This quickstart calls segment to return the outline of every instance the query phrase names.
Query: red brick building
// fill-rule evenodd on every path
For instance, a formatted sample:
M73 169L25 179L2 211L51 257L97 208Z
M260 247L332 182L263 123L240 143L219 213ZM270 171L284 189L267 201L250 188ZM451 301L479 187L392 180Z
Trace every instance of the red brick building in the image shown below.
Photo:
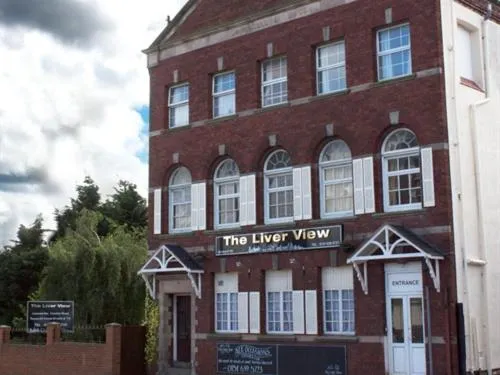
M269 375L378 374L458 374L464 370L463 319L457 319L457 287L444 56L441 1L331 0L282 0L236 1L190 0L147 50L150 79L150 248L155 254L141 271L153 295L160 300L161 321L158 364L162 374L265 374ZM462 1L473 13L486 12L486 1Z

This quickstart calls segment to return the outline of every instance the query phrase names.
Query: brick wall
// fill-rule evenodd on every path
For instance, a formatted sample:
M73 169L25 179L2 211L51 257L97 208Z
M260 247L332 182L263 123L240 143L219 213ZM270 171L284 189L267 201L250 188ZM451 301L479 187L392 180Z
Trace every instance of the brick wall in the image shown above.
M0 326L0 374L7 375L123 375L127 373L121 368L122 328L119 324L110 324L106 326L106 340L105 344L60 342L60 326L56 324L49 324L47 328L46 345L20 345L10 343L10 327ZM143 374L139 372L134 374Z

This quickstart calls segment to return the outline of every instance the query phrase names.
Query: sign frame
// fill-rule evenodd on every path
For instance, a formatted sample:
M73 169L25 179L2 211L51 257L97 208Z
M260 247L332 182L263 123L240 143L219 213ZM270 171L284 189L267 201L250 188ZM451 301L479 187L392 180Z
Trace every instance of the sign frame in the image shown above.
M259 254L294 251L304 251L316 249L320 249L339 248L343 242L344 234L344 226L340 224L326 226L286 229L273 231L255 232L236 234L229 234L215 237L215 242L214 251L216 256L231 256ZM339 236L329 241L322 241L322 239L302 238L297 239L296 236L307 237L308 233L312 231L323 231L328 230L333 231L327 238ZM224 241L240 242L238 244L220 245Z
M325 359L325 351L334 350L340 350L341 352L337 353L337 362L318 364L321 366L315 370L314 375L348 375L347 345L321 345L292 344L253 342L248 342L216 341L216 370L217 374L238 375L252 375L256 374L263 375L304 375L303 369L297 368L295 364L287 365L297 369L295 370L299 372L290 372L290 368L282 364L294 350L300 350L305 349L310 352L312 351L322 355ZM238 347L243 346L258 347L255 352L250 351L241 357L249 359L250 364L244 363L238 363L239 359L233 359L234 363L229 363L229 367L222 368L219 354L221 346L228 346L222 350L235 351ZM258 363L254 363L252 368L252 357L259 358L259 353L258 348L266 349L271 348L272 356L270 364L267 364L267 368L262 368ZM304 358L301 356L297 355L292 358Z
M73 333L74 331L74 301L63 301L59 300L57 301L27 301L26 320L26 329L28 333L45 333L47 324L54 322L61 324L61 331ZM50 311L62 311L48 308L50 307L41 307L36 309L43 310L48 312L47 319L39 319L40 324L42 324L42 328L34 328L35 321L33 320L32 311L32 305L35 304L45 305L70 304L69 310L70 310L69 314L65 314L62 316L70 318L63 322L62 319L57 317L50 314Z

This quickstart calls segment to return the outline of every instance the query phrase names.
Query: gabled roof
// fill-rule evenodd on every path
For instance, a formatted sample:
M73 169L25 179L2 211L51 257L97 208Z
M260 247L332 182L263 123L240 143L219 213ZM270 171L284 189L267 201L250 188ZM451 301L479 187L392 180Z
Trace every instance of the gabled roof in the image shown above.
M443 259L444 255L441 251L407 228L397 225L386 224L379 228L372 236L362 243L351 257L346 261L353 266L364 293L368 295L368 272L367 263L373 260L391 260L415 258L419 258L425 261L429 273L433 281L436 290L439 292L440 286L439 261Z
M275 12L279 9L293 7L312 2L318 0L260 0L256 1L250 0L189 0L173 19L162 31L149 47L142 52L147 53L155 51L174 42L199 34L210 33L226 27L234 23L241 22L247 19L256 19Z
M412 257L421 257L433 259L443 259L443 253L438 249L410 230L402 226L387 224L380 228L369 238L361 244L352 256L348 259L348 263L362 263L370 260L385 259L396 259Z
M156 274L181 273L185 273L190 280L197 296L201 297L201 275L204 271L200 264L183 248L177 245L167 244L169 245L162 245L149 259L138 272L144 280L152 298L156 298Z

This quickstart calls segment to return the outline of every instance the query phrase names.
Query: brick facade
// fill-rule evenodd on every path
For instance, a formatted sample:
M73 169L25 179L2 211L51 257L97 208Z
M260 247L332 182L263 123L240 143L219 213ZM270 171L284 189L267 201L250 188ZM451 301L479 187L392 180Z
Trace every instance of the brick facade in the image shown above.
M149 234L150 249L155 249L166 243L175 243L201 254L204 269L202 298L197 300L196 333L204 337L196 341L195 374L215 374L216 342L227 339L235 341L247 339L241 335L226 336L214 333L214 272L239 272L239 291L261 291L261 333L251 337L255 341L347 345L348 374L384 374L386 370L383 341L373 342L366 338L387 336L384 264L378 261L369 263L369 292L366 296L354 280L356 337L327 337L322 331L321 267L345 265L351 253L338 249L226 257L224 263L213 252L215 237L219 235L342 224L346 242L356 247L383 224L396 224L421 231L424 238L444 252L445 259L441 264L441 291L437 293L424 266L423 279L430 292L431 328L433 341L434 374L457 374L455 311L456 292L453 257L452 216L447 129L445 115L442 50L440 28L439 2L434 0L414 1L359 0L289 22L163 60L150 69L151 106L150 169L150 188L164 188L162 203L162 234ZM398 127L408 128L416 134L419 145L433 147L436 206L402 213L385 213L383 206L381 147L385 136ZM334 220L320 220L318 158L323 146L332 139L343 139L350 148L353 158L374 155L375 213ZM311 165L312 219L267 227L264 221L263 167L267 156L278 147L289 152L293 165ZM275 268L293 270L293 288L318 290L318 335L308 339L296 336L272 338L265 334L264 272ZM222 231L214 230L213 174L220 161L228 157L235 159L241 174L256 172L257 225ZM194 181L207 181L207 230L173 235L168 234L168 185L171 174L180 165L188 167ZM379 28L409 22L411 34L412 76L381 83L377 82L375 36ZM175 33L172 40L177 43L196 31L226 24L247 14L249 19L256 14L279 7L312 3L312 1L263 1L260 9L245 10L246 1L234 2L222 9L219 1L203 0ZM330 29L330 41L345 40L347 91L332 95L316 96L315 48L325 43L322 30L327 25ZM262 109L260 103L260 62L267 58L267 43L272 43L274 56L286 55L288 62L288 104ZM218 72L216 60L223 57L225 71L236 71L236 116L212 120L212 75ZM178 82L190 82L190 126L168 130L168 87L174 84L174 71L178 71ZM391 126L389 113L399 111L399 123ZM392 8L392 23L386 24L386 8ZM269 146L269 135L276 135L277 146ZM327 135L326 124L333 124L333 136ZM220 144L225 144L225 155L218 154ZM173 153L178 153L179 163L173 163ZM149 219L153 223L153 208L150 204Z

